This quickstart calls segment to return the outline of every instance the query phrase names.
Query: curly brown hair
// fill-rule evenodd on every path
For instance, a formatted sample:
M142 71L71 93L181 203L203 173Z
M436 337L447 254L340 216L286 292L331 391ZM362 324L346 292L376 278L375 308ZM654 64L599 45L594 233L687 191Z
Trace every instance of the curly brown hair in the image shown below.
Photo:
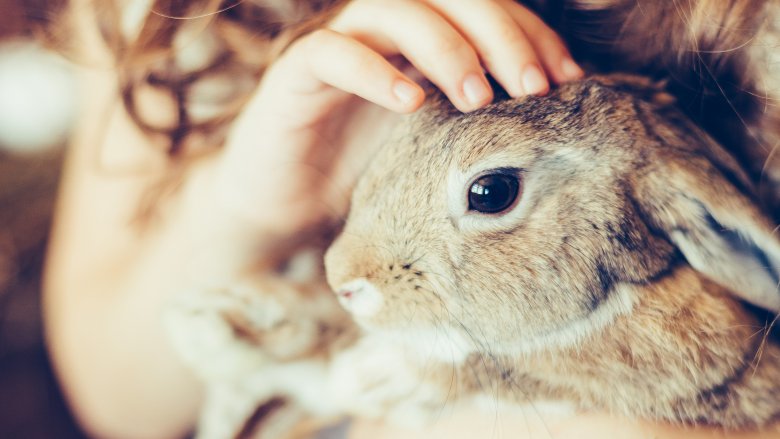
M221 144L227 127L239 112L270 62L295 39L327 21L343 0L153 0L135 33L122 26L124 12L118 2L101 2L96 15L101 33L115 56L123 103L132 120L146 133L165 135L169 140L168 153L175 159L188 150L210 149ZM162 91L174 100L178 118L171 124L165 125L148 119L138 105L138 95L148 88ZM222 89L209 110L196 112L198 87L207 81L221 80ZM202 53L195 54L196 60L184 60L186 51L199 44Z

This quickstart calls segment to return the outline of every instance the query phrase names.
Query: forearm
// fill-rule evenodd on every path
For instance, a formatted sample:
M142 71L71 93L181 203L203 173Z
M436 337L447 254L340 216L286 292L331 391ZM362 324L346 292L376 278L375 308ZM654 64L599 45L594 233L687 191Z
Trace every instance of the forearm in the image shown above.
M98 437L180 437L193 426L199 401L199 386L177 359L167 342L160 315L170 297L190 285L192 273L197 271L192 260L198 241L192 238L197 231L205 232L197 221L205 221L209 201L181 203L176 196L160 207L160 216L143 227L136 222L140 204L150 189L169 170L166 156L133 126L114 96L114 77L111 72L84 68L82 83L86 85L82 122L74 134L65 165L46 268L44 294L46 334L54 365L74 411L84 427Z
M64 181L49 249L45 281L45 319L48 344L56 370L77 417L90 432L99 436L122 437L179 437L192 426L198 401L198 386L179 363L168 346L160 320L160 314L168 298L180 288L183 277L182 248L178 250L170 238L162 242L133 228L134 204L140 194L140 182L123 182L121 177L103 179L82 169L66 169ZM72 151L67 167L83 167L78 151Z
M130 437L134 438L181 437L193 427L200 398L200 389L197 383L177 360L169 347L159 320L159 315L165 293L157 288L137 289L119 279L102 278L81 286L65 283L47 287L46 308L47 332L49 348L61 382L74 412L83 427L98 437Z
M561 417L547 414L531 403L520 411L505 412L497 409L496 413L481 411L477 409L443 410L441 415L431 427L420 431L391 426L371 421L358 421L353 424L349 435L349 439L392 439L396 438L415 439L465 439L477 437L489 437L521 439L544 438L562 438L599 439L607 437L619 437L625 439L717 439L722 438L747 439L780 438L780 425L766 431L742 432L728 432L700 427L680 427L594 414L587 414L570 417Z

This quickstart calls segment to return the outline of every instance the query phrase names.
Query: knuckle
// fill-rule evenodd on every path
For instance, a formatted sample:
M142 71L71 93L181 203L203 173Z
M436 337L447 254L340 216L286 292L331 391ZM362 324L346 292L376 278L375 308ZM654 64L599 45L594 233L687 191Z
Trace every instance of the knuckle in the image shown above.
M356 78L360 78L363 80L376 77L379 71L381 71L381 67L376 60L365 60L362 62L355 64L352 76Z
M307 46L307 47L311 47L312 45L316 45L324 43L328 41L332 38L334 31L325 28L321 28L313 31L308 34L302 39Z
M566 45L561 37L553 30L546 27L536 32L536 39L543 43L551 48L556 48L559 50L566 50Z
M544 42L540 42L539 45L541 51L540 56L540 61L549 62L553 62L562 59L566 57L570 57L569 53L565 45L557 41L548 41Z
M518 25L514 23L505 22L495 27L495 37L500 41L504 41L508 46L528 46L528 40L524 32L520 29Z
M328 22L328 27L338 30L344 30L349 28L354 25L356 21L359 21L361 16L375 6L371 2L371 0L353 0L346 3L346 5Z
M494 45L495 48L501 47L508 52L507 55L512 56L512 54L517 57L524 59L535 58L536 54L526 34L514 23L510 24L507 23L497 27L494 34L496 43Z
M459 38L438 38L433 41L431 41L429 49L432 55L439 57L452 58L456 58L461 59L474 57L474 51L472 47Z
M300 38L293 46L297 45L301 55L302 56L307 59L316 58L318 54L322 52L324 48L332 47L334 43L334 37L337 32L324 28L320 28L309 33Z

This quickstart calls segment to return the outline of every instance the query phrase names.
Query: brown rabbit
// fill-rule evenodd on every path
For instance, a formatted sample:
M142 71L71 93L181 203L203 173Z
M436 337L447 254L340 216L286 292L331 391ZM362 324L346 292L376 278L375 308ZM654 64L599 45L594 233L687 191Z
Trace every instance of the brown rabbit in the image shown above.
M670 98L642 78L610 75L563 86L548 96L505 101L468 115L459 114L440 99L402 129L392 147L385 148L357 185L346 227L326 255L327 278L347 310L368 333L397 334L421 353L435 351L417 332L438 334L460 350L441 384L448 385L457 376L459 397L480 392L485 382L496 382L501 398L566 399L583 408L598 408L630 416L738 428L764 426L780 417L780 349L764 330L765 324L738 302L738 297L770 309L780 310L780 294L777 290L780 242L774 235L774 224L756 207L753 187L732 157L675 109Z

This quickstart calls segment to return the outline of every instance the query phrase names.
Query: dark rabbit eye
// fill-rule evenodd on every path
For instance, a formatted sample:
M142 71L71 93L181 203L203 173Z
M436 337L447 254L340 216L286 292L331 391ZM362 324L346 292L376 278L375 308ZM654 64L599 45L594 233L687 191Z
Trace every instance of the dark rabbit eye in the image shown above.
M495 173L482 176L475 180L470 186L468 195L469 209L475 211L488 214L500 213L513 205L519 194L520 184L518 176L506 173Z

